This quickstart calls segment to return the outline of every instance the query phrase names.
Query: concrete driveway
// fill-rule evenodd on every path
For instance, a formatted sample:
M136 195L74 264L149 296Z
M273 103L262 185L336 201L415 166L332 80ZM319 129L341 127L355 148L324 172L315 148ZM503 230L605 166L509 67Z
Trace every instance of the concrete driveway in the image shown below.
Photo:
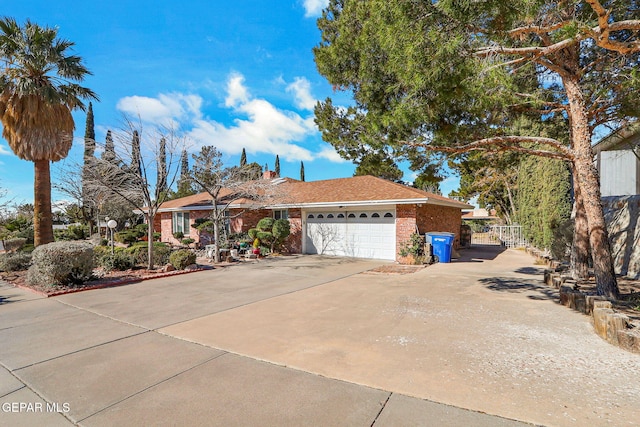
M321 257L288 257L47 299L0 284L0 425L290 425L372 426L437 425L518 426L522 422L546 425L640 425L640 357L611 346L594 335L588 318L556 304L553 293L541 286L541 269L523 252L486 248L481 251L466 251L462 260L449 264L438 264L411 275L383 275L367 272L381 262Z

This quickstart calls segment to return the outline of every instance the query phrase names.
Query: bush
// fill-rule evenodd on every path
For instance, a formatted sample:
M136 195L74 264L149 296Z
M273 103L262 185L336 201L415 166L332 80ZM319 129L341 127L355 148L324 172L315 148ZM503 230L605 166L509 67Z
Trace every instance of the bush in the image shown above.
M116 241L120 243L124 243L130 245L138 241L139 237L141 237L137 231L133 230L124 230L126 231L117 232L114 237Z
M30 265L32 257L30 253L22 252L16 252L14 253L0 254L0 271L10 272L11 271L20 271L27 270Z
M132 256L136 264L141 265L146 265L148 262L148 242L139 242L124 250L124 251ZM158 242L154 242L153 265L166 265L169 261L170 247L164 243Z
M9 252L12 252L20 250L24 247L28 239L24 238L13 238L4 241L4 249Z
M174 233L173 232L173 237L178 240L184 238L184 233L179 231Z
M27 282L34 285L47 286L54 286L72 284L79 284L89 279L92 275L94 264L94 252L93 247L90 243L56 242L36 247L32 254L32 264L27 273Z
M192 251L185 249L181 249L171 253L169 257L169 261L172 266L179 270L183 270L190 265L195 264L196 260L196 255Z
M113 255L109 252L102 255L98 260L98 264L106 270L111 271L115 270L122 271L130 269L135 266L135 262L133 256L122 251L115 251Z
M181 243L185 245L189 245L195 242L195 239L191 238L186 238L181 240Z

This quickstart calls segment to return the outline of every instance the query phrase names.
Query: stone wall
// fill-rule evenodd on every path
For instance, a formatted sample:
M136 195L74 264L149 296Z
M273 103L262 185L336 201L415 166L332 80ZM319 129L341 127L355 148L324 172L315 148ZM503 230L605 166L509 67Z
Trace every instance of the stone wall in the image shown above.
M606 222L607 222L609 235L616 273L627 276L631 278L640 279L640 223L639 219L640 211L640 195L632 196L617 196L605 197L602 199Z

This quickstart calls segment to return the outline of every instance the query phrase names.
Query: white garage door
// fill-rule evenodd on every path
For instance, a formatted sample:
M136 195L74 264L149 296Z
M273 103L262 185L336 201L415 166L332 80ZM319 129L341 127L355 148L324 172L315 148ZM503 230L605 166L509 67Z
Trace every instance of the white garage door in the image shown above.
M392 260L396 259L396 242L395 211L389 210L382 210L378 211L322 211L306 212L305 217L306 222L305 253Z

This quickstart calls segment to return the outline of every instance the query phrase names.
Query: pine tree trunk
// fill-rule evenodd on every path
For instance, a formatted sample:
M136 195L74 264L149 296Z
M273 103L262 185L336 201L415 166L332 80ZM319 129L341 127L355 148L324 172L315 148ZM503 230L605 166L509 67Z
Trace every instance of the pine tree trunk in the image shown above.
M572 277L576 280L587 280L589 276L588 266L589 252L589 237L588 226L581 192L578 183L577 174L574 167L572 168L574 193L574 225L573 242L571 250L571 271Z
M619 298L619 293L612 258L607 229L602 206L600 188L598 175L593 162L593 153L591 145L591 135L584 98L577 77L571 76L564 76L563 81L569 102L571 121L572 146L575 153L573 163L576 172L584 206L584 211L587 219L596 284L597 294L611 298Z
M37 246L53 242L54 241L52 215L51 208L51 192L50 169L50 164L48 160L38 160L34 162L34 171L35 175L34 184L34 245Z

